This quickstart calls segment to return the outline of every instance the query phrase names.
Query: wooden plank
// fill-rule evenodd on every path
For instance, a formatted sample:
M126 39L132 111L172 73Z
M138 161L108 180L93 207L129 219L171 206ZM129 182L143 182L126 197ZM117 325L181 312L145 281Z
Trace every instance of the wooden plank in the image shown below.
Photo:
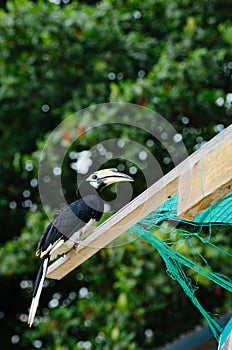
M200 161L214 150L218 148L232 138L232 125L229 127L207 143L201 148L186 159L161 179L154 184L106 221L101 225L88 237L84 240L77 250L72 250L65 256L59 259L49 266L47 278L60 279L108 244L148 214L156 209L175 194L177 193L179 177L184 174L193 169L193 165ZM185 179L189 184L192 177L190 177Z
M232 139L229 139L206 156L193 164L194 165L179 177L179 186L178 191L179 195L178 208L178 216L191 220L196 216L207 208L221 199L232 190Z

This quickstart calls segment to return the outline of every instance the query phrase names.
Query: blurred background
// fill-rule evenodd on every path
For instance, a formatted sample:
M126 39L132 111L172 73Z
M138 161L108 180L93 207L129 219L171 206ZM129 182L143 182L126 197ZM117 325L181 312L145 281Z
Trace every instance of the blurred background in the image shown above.
M40 262L34 253L39 238L49 221L40 201L38 186L38 165L46 139L58 124L77 111L95 104L110 102L128 102L152 109L167 119L176 130L175 143L182 141L190 154L230 124L232 115L232 24L230 20L231 0L160 0L96 1L42 0L38 1L20 0L5 0L0 3L0 169L0 208L1 231L0 240L0 320L2 349L100 349L109 350L158 349L187 331L194 330L197 325L204 326L205 322L177 283L169 278L162 260L156 251L146 243L139 240L133 240L114 249L104 249L60 281L47 280L42 296L35 326L30 330L26 324L34 279ZM62 186L68 203L75 199L76 183L76 173L83 175L91 169L92 162L90 149L98 145L94 152L105 159L104 167L117 167L135 178L133 197L146 189L142 170L130 160L116 160L101 142L107 137L120 139L119 148L123 148L129 138L147 147L156 158L164 174L175 166L167 153L154 138L138 129L118 126L93 129L84 136L81 125L74 130L79 139L73 144L69 127L63 130L57 143L69 148L62 169L54 167L53 176L62 174ZM197 294L200 301L212 315L221 315L229 309L231 298L223 289L204 278L196 278ZM229 273L229 265L224 256L215 256L208 251L208 258L220 273ZM222 229L215 229L214 233L225 249L230 250L229 234L231 229L227 227ZM139 152L138 158L142 168L146 168L147 154ZM166 140L165 130L160 129L160 135ZM105 115L105 122L110 121L110 116ZM110 190L106 196L115 196ZM51 178L47 176L44 181L50 182Z

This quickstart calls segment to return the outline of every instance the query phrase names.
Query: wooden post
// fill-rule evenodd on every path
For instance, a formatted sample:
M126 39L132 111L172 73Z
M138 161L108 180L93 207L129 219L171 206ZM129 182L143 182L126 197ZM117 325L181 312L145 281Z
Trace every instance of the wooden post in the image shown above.
M201 212L224 197L227 194L232 191L232 138L220 145L214 150L200 160L195 162L192 167L180 176L179 181L179 186L178 191L179 195L178 206L178 216L191 220ZM187 180L191 178L191 183Z

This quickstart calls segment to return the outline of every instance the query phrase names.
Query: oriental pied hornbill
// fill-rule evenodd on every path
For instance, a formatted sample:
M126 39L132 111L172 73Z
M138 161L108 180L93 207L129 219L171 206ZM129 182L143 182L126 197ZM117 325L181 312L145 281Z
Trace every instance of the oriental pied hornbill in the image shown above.
M104 209L104 203L98 193L105 187L114 183L125 181L134 181L131 177L125 174L118 172L117 169L107 169L97 171L92 174L81 184L77 192L77 200L57 214L55 216L53 220L47 227L38 244L36 255L40 255L43 260L38 272L35 283L32 297L33 297L29 312L28 323L30 327L33 323L46 274L49 262L53 260L59 255L65 254L77 245L82 235L91 231L96 223L102 216Z

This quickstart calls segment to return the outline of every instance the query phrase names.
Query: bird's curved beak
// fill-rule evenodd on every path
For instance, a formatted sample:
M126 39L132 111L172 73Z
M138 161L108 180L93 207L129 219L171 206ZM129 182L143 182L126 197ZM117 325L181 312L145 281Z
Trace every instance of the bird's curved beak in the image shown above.
M132 182L134 181L133 178L126 174L120 172L116 169L112 168L114 169L106 169L97 171L94 173L97 177L97 181L102 183L104 187L115 183L122 182ZM91 176L85 181L89 181L92 182L93 180L92 176Z

